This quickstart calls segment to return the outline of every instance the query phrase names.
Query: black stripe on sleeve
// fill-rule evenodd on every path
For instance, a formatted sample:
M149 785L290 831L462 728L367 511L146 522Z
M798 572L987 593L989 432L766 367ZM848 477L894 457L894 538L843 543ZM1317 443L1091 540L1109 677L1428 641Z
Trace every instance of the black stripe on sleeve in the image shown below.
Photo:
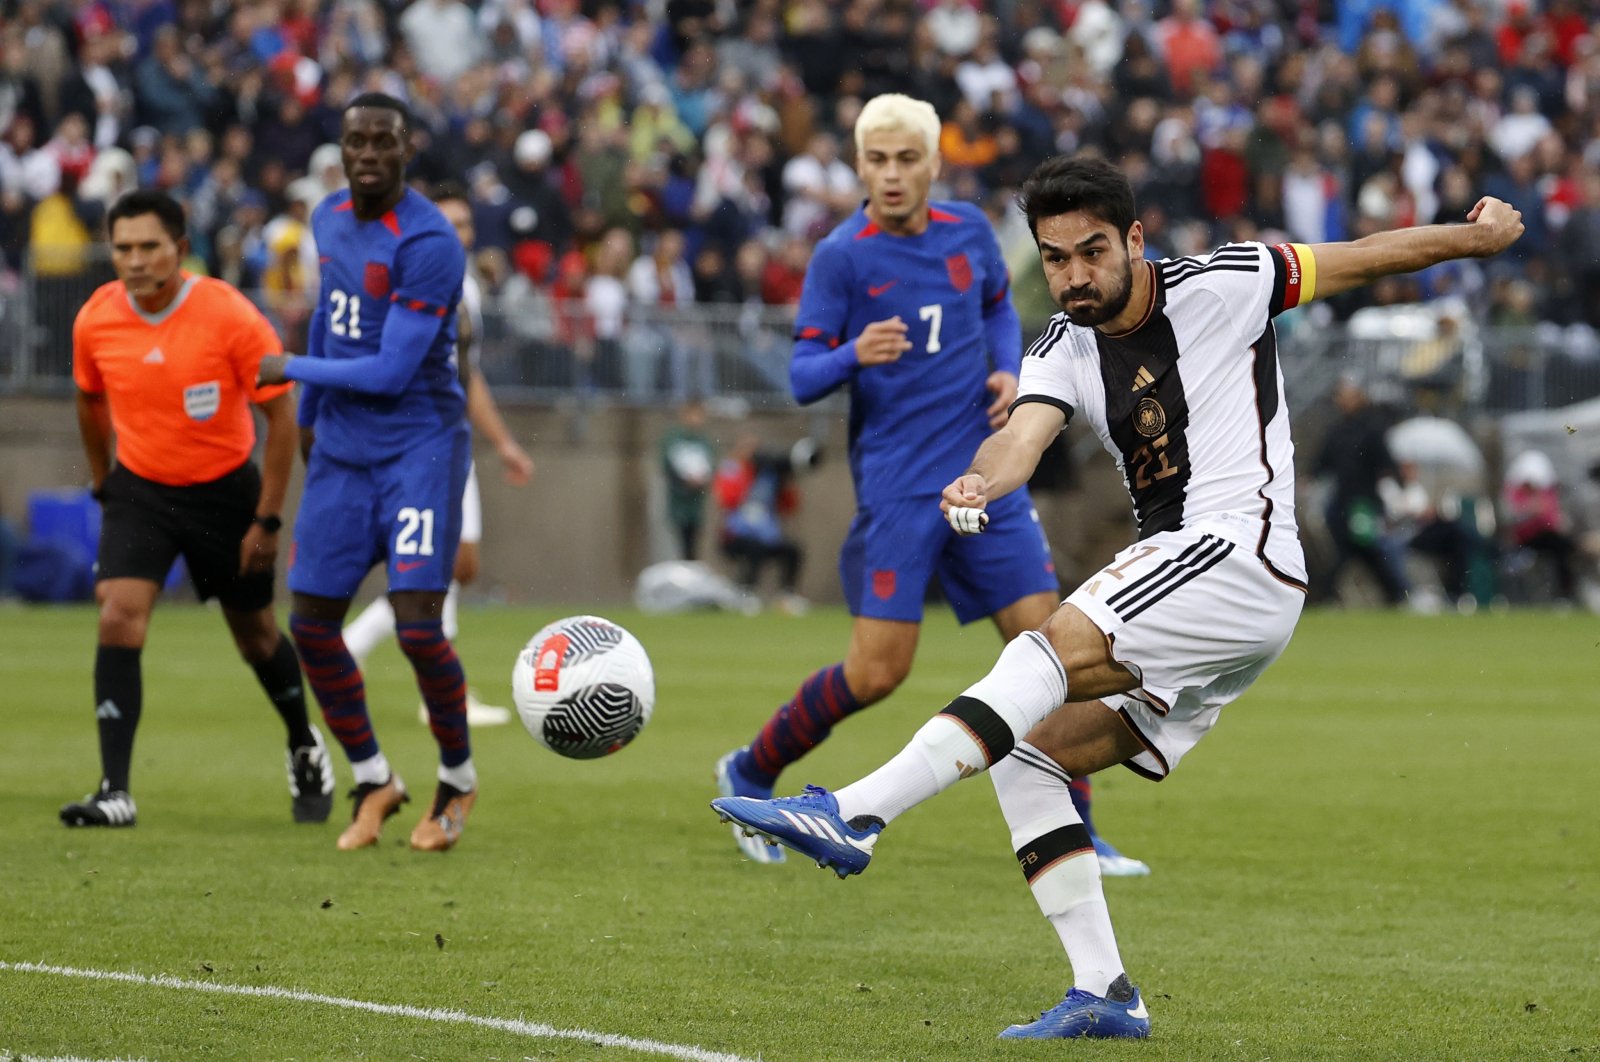
M1008 414L1015 411L1021 405L1032 402L1042 403L1054 406L1062 411L1069 423L1075 413L1074 407L1062 400L1052 396L1042 394L1030 393L1018 397L1009 408Z
M987 765L991 765L1010 754L1016 740L1009 725L987 704L975 698L963 695L954 699L940 714L951 717L964 726L982 748L987 759Z
M1086 826L1080 822L1060 827L1041 836L1016 851L1019 866L1029 884L1039 875L1066 858L1085 853L1093 854L1093 842Z

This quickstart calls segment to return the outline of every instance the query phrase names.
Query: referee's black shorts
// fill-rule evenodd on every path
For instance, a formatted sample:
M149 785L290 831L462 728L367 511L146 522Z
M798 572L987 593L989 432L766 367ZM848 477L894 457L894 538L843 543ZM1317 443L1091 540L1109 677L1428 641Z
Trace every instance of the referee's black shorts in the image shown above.
M102 520L96 579L137 578L163 584L177 556L184 556L196 592L203 601L215 597L226 609L252 612L272 604L275 578L271 571L240 575L240 545L253 520L260 490L260 474L253 462L249 461L216 480L188 486L170 486L141 477L118 464L102 483Z

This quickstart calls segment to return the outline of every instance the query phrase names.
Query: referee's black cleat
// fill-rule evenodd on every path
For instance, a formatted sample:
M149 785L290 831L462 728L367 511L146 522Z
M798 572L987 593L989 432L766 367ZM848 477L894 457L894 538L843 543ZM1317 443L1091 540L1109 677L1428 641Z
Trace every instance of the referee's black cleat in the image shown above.
M313 745L296 748L287 754L288 779L294 821L298 823L323 823L330 817L334 799L335 779L331 761L320 733L314 726L310 729L314 739Z
M70 827L88 826L109 827L133 827L136 823L136 805L127 791L110 790L108 782L102 780L99 790L86 796L82 801L64 805L59 812L61 822Z

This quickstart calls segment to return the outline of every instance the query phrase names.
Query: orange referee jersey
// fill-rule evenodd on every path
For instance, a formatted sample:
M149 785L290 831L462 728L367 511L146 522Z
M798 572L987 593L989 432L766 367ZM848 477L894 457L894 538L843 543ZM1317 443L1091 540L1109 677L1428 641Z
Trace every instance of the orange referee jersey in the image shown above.
M289 390L288 383L258 389L253 385L262 356L283 351L273 326L239 291L219 280L186 274L176 299L161 314L149 315L135 305L121 280L99 287L79 312L73 328L73 377L80 390L106 394L116 437L116 461L142 477L175 487L216 480L249 459L255 443L255 425L249 404L264 402Z

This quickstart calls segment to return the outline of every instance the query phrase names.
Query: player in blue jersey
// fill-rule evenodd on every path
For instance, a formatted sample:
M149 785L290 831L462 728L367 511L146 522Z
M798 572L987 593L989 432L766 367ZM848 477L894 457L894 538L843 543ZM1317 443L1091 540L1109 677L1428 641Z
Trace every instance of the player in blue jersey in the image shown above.
M408 799L406 788L381 752L368 714L363 678L342 637L341 625L360 582L374 564L384 561L400 646L415 672L441 755L435 799L409 839L418 850L445 850L457 843L478 791L466 726L466 677L440 620L458 543L470 441L463 389L456 360L456 308L461 300L466 257L453 229L438 208L403 182L412 152L409 114L398 100L373 92L353 99L342 115L340 152L350 188L324 199L311 216L313 233L321 254L320 296L311 322L307 357L279 356L262 361L261 382L293 380L303 384L300 417L307 468L290 565L291 629L323 714L350 759L356 782L352 822L337 841L342 850L376 844L384 821Z
M1059 590L1047 542L1026 489L1007 495L985 536L958 537L939 512L939 492L965 469L978 446L1006 421L1017 390L1022 349L1020 323L1009 297L1009 275L995 236L982 212L967 203L929 201L929 188L939 172L939 120L931 104L889 93L867 102L855 126L858 172L867 189L867 202L819 243L807 273L797 317L790 381L797 401L807 405L844 386L850 390L849 457L858 506L840 557L840 575L854 623L845 659L812 673L747 746L728 753L716 765L715 778L723 796L770 796L779 773L822 741L841 719L888 696L904 681L913 664L928 583L935 573L960 623L989 617L1006 641L1043 624L1057 607ZM756 862L780 862L784 853L735 827L732 834L746 856ZM1095 838L1108 873L1148 873L1148 868ZM1073 799L1089 799L1086 785Z

